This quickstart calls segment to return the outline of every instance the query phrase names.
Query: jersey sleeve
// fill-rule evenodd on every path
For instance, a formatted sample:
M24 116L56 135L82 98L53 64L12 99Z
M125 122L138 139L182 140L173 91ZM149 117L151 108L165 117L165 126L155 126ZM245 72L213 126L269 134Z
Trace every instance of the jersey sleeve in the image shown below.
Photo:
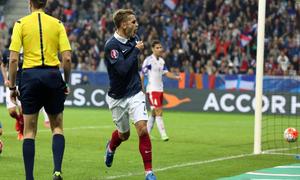
M105 51L105 55L108 60L110 64L114 64L118 61L124 58L120 57L122 56L121 53L121 51L117 48L119 47L110 44L108 45L106 45L104 51Z
M142 68L142 72L145 76L146 75L148 74L149 67L148 58L146 58L143 63Z
M11 43L9 49L11 51L20 52L20 50L22 46L22 28L21 21L18 21L14 24L13 31L11 38Z
M163 69L162 73L163 71L163 75L164 75L169 72L167 67L165 63L164 61Z
M62 23L60 21L59 23L59 51L62 52L66 51L71 50L71 47L67 36L66 31Z

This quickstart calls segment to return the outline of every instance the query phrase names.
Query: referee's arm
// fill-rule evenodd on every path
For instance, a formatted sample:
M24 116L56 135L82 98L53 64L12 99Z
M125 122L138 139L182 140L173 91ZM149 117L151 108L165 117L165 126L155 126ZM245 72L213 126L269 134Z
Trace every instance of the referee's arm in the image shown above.
M66 83L68 83L70 79L71 69L71 51L65 51L61 53L62 57L62 65L64 72L64 79Z
M71 62L72 64L71 55L71 49L69 41L64 27L62 23L60 21L59 23L59 48L61 53L62 59L62 65L64 72L64 79L66 83L69 83L71 71Z
M13 31L11 38L11 43L9 48L10 52L9 65L9 77L10 83L9 87L11 88L15 88L16 86L16 80L17 72L19 57L19 53L22 46L21 27L21 25L19 21L17 21L14 26Z
M9 77L10 83L9 87L12 88L16 87L16 80L17 72L19 57L19 52L14 51L10 51L9 69Z

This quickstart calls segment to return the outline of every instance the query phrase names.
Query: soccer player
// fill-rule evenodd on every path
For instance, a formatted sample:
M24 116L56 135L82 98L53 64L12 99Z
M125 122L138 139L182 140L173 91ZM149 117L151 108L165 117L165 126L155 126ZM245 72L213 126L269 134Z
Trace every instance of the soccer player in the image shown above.
M23 138L23 130L24 126L23 117L21 106L21 104L19 100L16 101L16 104L11 101L10 96L9 86L10 82L8 78L8 72L9 56L9 52L8 48L9 44L8 44L5 51L3 53L0 65L1 70L4 83L4 85L6 88L6 105L10 116L16 120L16 123L15 128L18 133L18 140L22 140ZM21 80L20 79L21 73L21 68L19 68L18 67L17 77L17 81ZM20 67L21 67L22 62L20 59L19 66Z
M144 47L143 43L137 36L138 23L134 11L130 9L118 9L113 16L113 20L116 27L116 30L114 34L106 43L104 48L105 54L105 62L107 67L110 83L110 88L106 97L109 108L112 112L112 119L116 125L116 129L112 134L111 140L106 145L105 163L107 167L111 167L116 149L121 143L129 138L130 132L130 126L129 119L132 119L139 137L139 149L143 160L146 178L146 180L155 180L156 178L152 171L152 150L151 143L147 129L147 113L145 101L145 96L142 90L142 85L138 70L138 56L140 52Z
M149 118L147 125L148 132L150 133L153 127L155 120L157 125L159 132L163 141L168 141L169 137L167 136L164 124L162 117L163 92L163 85L162 76L165 75L169 78L177 80L180 80L180 76L175 75L167 70L164 59L162 57L163 49L161 44L159 40L154 40L151 45L153 53L144 60L142 67L142 72L141 79L143 84L144 82L144 76L147 75L148 77L148 82L146 90L148 99L152 110L152 114Z
M15 23L13 30L10 47L9 46L10 54L9 72L10 86L10 95L13 102L15 102L18 95L16 87L16 75L20 49L23 47L24 55L22 70L22 77L19 85L20 97L24 118L23 160L25 168L26 180L33 180L34 159L35 155L35 139L37 131L37 122L40 109L44 107L48 115L52 132L52 147L54 167L53 176L53 180L58 180L62 179L61 173L61 169L65 145L65 139L63 133L63 118L64 102L69 90L67 83L69 82L71 67L71 49L64 26L59 20L44 13L44 9L48 0L28 0L31 14L22 18ZM61 53L62 61L62 65L64 72L64 81L59 70L60 62L58 58L59 51Z

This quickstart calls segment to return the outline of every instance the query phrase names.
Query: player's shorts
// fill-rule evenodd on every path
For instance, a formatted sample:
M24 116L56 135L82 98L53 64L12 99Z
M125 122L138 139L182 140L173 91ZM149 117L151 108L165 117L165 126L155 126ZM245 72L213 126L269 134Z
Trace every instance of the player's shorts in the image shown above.
M151 91L152 92L147 92L147 96L151 109L153 109L162 108L163 102L163 92Z
M11 100L10 95L10 91L8 87L6 89L6 105L7 109L13 108L16 107L16 103L15 105ZM21 106L21 101L20 103L19 99L16 100L18 106Z
M0 121L0 128L2 128L2 125Z
M46 112L50 114L56 114L61 113L64 109L64 104L66 97L64 92L65 88L65 82L63 81L61 73L58 68L50 67L42 67L36 68L23 69L22 76L19 87L20 91L20 98L22 106L23 112L25 114L34 114L40 111L40 109L44 106Z
M148 118L145 99L145 95L141 90L140 92L131 97L120 99L114 99L107 95L106 96L106 101L108 105L110 110L112 111L112 115L113 121L116 125L119 132L124 133L129 131L130 127L129 119L132 119L134 124L141 120L148 120Z

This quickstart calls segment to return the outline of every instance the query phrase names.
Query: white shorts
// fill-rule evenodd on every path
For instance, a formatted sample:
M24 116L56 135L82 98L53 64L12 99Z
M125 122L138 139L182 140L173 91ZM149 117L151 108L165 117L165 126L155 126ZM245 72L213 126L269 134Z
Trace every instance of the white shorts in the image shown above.
M45 122L49 122L49 118L43 106L40 111L41 112L43 113L44 119Z
M6 103L7 109L13 108L17 106L13 103L12 102L10 96L10 91L8 87L6 89ZM17 99L17 105L20 106L21 106L21 102Z
M114 99L107 95L106 96L106 101L108 105L110 110L112 111L112 115L113 121L116 125L119 132L124 133L129 131L130 127L129 119L132 119L134 124L141 120L148 120L147 110L146 107L145 95L141 90L140 92L131 97L120 99Z

